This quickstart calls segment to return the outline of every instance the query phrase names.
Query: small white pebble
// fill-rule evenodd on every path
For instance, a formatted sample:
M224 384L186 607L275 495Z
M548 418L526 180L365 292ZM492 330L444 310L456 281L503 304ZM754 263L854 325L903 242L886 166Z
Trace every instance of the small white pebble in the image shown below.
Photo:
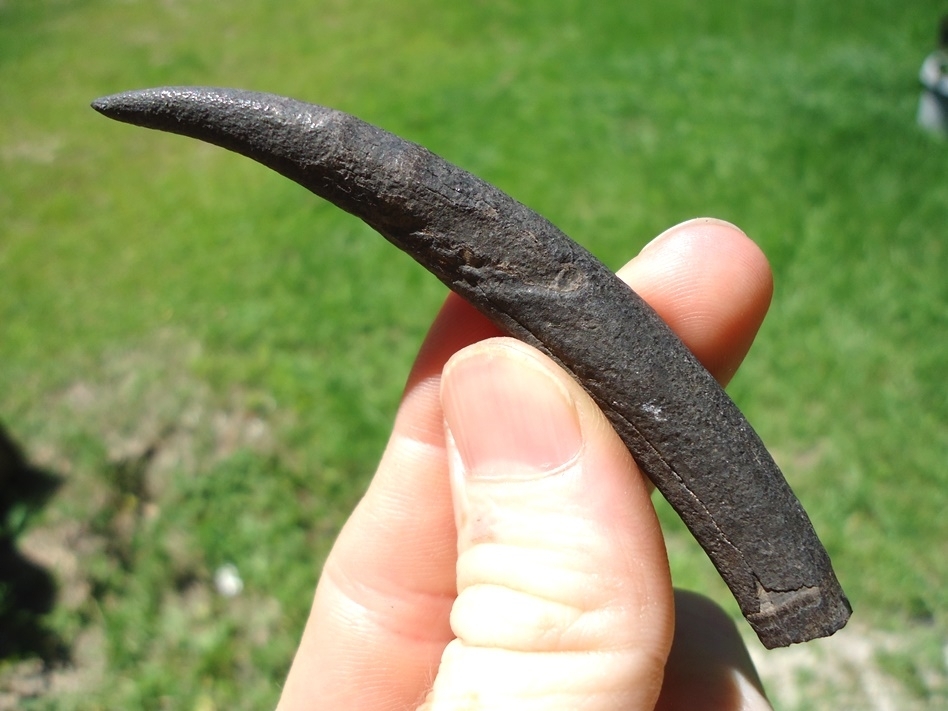
M236 597L243 589L244 583L235 565L228 563L219 567L214 574L214 581L215 587L218 593L226 597Z

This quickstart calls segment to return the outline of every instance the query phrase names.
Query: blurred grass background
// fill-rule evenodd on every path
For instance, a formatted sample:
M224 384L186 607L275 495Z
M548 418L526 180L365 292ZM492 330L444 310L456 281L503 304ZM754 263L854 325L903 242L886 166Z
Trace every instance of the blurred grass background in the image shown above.
M375 468L414 352L445 293L440 284L357 221L253 163L214 148L109 122L87 107L95 96L168 83L222 85L269 91L340 108L425 145L537 209L615 268L671 223L709 214L740 224L771 258L777 286L772 312L730 391L774 453L825 541L856 610L852 634L871 645L862 665L842 637L758 658L778 709L882 708L858 666L875 668L902 708L942 708L948 696L948 392L946 388L948 144L915 128L918 66L933 46L942 3L870 1L580 3L574 0L485 1L455 5L429 0L218 3L207 0L3 0L0 7L0 431L25 471L44 472L61 484L45 505L18 499L0 509L4 538L53 577L58 592L45 608L24 612L22 578L1 580L0 697L27 708L253 708L274 704L302 627L322 558ZM677 584L705 591L734 611L724 586L665 505L659 502ZM245 588L236 598L215 593L213 573L228 562L238 568ZM800 667L796 650L809 647L820 663Z

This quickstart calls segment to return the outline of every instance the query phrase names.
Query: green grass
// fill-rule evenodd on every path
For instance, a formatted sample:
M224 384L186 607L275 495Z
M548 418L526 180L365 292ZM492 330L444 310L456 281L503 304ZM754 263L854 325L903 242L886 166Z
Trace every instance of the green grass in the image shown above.
M250 707L273 704L306 614L321 559L375 467L414 351L445 293L437 282L362 225L259 166L214 148L105 121L88 108L89 100L114 91L165 84L229 85L271 91L342 108L425 145L513 193L616 267L665 226L705 213L737 222L758 241L773 263L777 290L771 315L730 391L773 450L825 541L857 611L854 624L926 640L879 661L899 679L933 666L945 678L936 640L948 636L948 409L945 143L915 129L918 66L932 44L941 4L884 2L582 3L568 0L449 4L426 0L346 2L132 3L115 0L8 0L0 5L0 423L33 465L64 477L62 489L43 509L33 509L19 543L43 539L58 559L59 601L39 622L71 648L84 685L78 695L55 673L52 690L30 702L35 708ZM734 609L714 573L662 504L677 582L706 591ZM210 575L224 562L236 563L246 583L242 596L228 600L211 593ZM904 682L915 703L939 703L931 684ZM805 708L837 708L823 690Z

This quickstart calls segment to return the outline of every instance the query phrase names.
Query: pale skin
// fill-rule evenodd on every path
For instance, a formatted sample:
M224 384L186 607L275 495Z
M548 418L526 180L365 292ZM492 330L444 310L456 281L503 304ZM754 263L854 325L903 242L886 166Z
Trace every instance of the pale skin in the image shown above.
M673 710L744 711L770 708L736 628L716 605L696 594L673 591L663 539L651 501L651 488L596 405L556 363L527 345L505 337L462 300L451 295L437 317L412 369L390 440L369 489L343 529L325 565L309 619L280 700L279 710L386 711L422 710L631 711ZM735 226L713 220L693 220L664 232L619 271L619 276L650 303L721 383L727 383L746 354L769 306L773 286L768 262L756 245Z

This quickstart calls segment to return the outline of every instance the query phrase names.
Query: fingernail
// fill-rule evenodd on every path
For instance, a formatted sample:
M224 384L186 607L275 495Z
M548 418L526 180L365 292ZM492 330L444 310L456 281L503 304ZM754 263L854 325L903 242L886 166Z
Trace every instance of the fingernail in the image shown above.
M467 476L483 478L525 478L550 473L570 462L580 450L582 441L578 415L573 401L565 387L543 362L517 348L495 344L471 350L449 363L442 382L442 396L446 422Z
M733 229L739 232L744 233L739 227L730 222L716 218L708 217L700 217L690 219L675 225L667 229L647 243L640 251L644 251L660 243L665 237L682 229L694 228L698 226L719 227L723 227Z

